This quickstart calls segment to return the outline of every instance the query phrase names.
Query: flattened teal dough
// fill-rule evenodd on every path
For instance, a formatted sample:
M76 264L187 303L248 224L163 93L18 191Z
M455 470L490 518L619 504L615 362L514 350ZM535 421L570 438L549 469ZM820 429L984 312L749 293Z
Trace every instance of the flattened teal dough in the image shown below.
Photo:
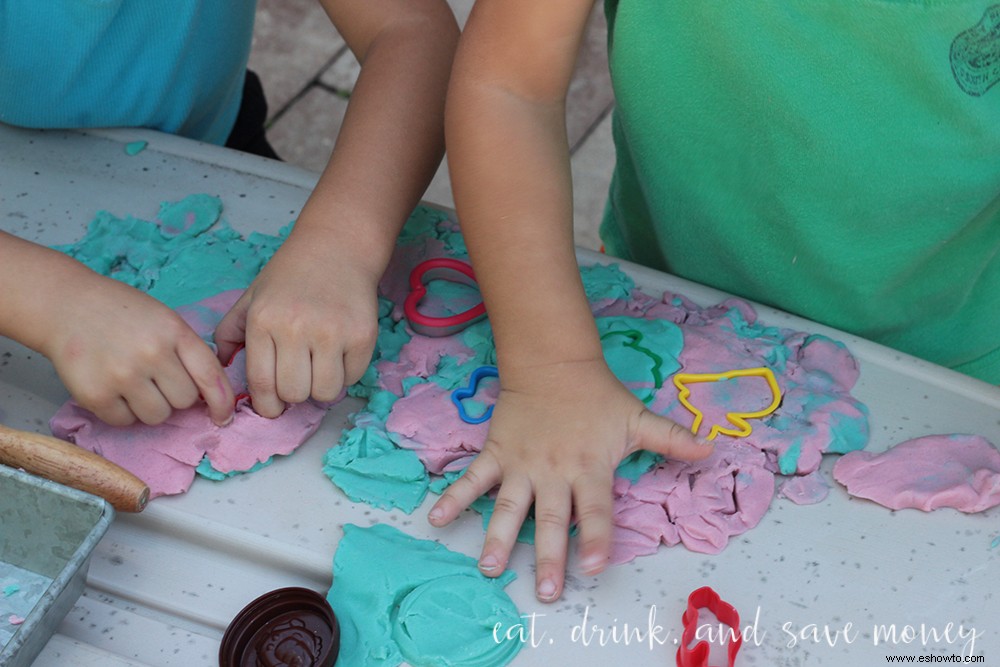
M383 430L371 426L351 428L342 435L338 446L330 449L324 457L323 471L352 501L363 502L382 509L397 507L408 513L412 513L424 499L430 481L427 471L415 453L409 450L398 448Z
M611 370L638 398L648 403L662 386L665 379L681 368L678 359L684 346L683 333L676 324L663 320L646 320L629 317L602 317L596 319L604 356Z
M143 290L172 308L193 303L231 289L246 288L288 235L292 225L285 226L277 237L254 232L245 239L221 219L222 203L219 198L205 194L195 194L175 203L163 202L156 220L151 222L128 216L120 219L106 211L99 212L89 226L87 234L79 242L55 248L80 261L97 272Z
M605 265L596 264L579 268L587 299L592 302L604 300L627 300L635 288L635 284L631 277L622 271L617 264Z
M404 661L415 667L501 667L508 664L520 649L520 641L494 641L494 626L509 628L521 622L519 611L503 589L516 576L509 571L494 580L479 574L475 559L449 550L436 542L415 539L390 526L379 524L366 528L348 524L335 556L333 582L327 597L337 617L341 630L341 649L337 664L349 667L395 667Z

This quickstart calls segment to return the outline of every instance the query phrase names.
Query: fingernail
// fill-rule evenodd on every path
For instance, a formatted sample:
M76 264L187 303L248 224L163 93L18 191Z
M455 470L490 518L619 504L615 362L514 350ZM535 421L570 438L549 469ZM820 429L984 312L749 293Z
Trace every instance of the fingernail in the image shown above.
M499 565L498 559L492 555L486 555L481 558L479 562L479 568L484 571L489 572L496 570Z
M224 428L230 425L234 420L235 413L231 413L223 422L215 424L220 428Z
M439 508L434 508L429 512L428 517L429 521L433 523L440 521L442 519L444 512Z
M556 584L550 579L545 579L538 584L536 591L537 597L543 600L551 600L555 598L556 592Z
M580 570L585 574L596 574L605 563L605 559L595 555L591 555L583 558L580 562Z
M703 437L699 437L695 441L697 445L702 446L713 446L714 442Z

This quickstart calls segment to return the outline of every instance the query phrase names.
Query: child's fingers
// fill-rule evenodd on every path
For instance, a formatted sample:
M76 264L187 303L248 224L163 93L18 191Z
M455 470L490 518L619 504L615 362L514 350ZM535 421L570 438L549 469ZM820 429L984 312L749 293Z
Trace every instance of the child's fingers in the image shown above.
M562 591L565 573L572 503L571 490L567 484L541 484L537 489L534 514L535 526L536 570L536 595L542 602L550 602L558 599Z
M248 300L247 293L244 293L219 323L214 333L214 339L217 349L217 357L222 363L226 363L230 360L241 344L244 344L246 337L246 321Z
M337 351L331 351L314 348L311 356L312 368L312 380L310 391L312 398L321 402L327 402L335 400L340 393L344 385L344 356Z
M610 557L613 535L613 497L612 486L613 480L611 475L590 474L575 481L573 488L578 532L579 567L584 574L591 575L597 574L605 568Z
M143 382L135 388L131 388L124 397L132 414L140 421L146 424L155 425L164 422L172 414L172 407L158 386L151 379Z
M199 389L178 355L176 363L171 363L162 368L158 369L154 376L153 381L168 403L175 409L185 409L195 404L199 399Z
M253 409L262 416L269 418L275 418L281 415L286 405L278 398L276 387L276 352L273 340L267 335L255 335L252 331L248 333L246 345L246 372L248 389L251 396Z
M690 430L668 419L644 409L640 415L635 437L636 449L643 449L661 454L668 458L689 461L701 460L710 455L714 449L712 443L699 440Z
M190 340L181 341L177 349L177 356L199 393L206 402L211 419L215 424L222 425L231 422L234 412L234 397L232 387L219 361L208 346L192 332ZM187 407L193 404L193 401L185 405L186 398L172 394L172 389L165 395L174 407Z
M502 478L502 471L497 460L486 451L477 456L462 475L449 486L429 512L428 519L431 524L440 527L446 525L455 519L461 511L468 507L471 503L494 487Z
M306 345L298 342L281 344L275 341L275 390L278 398L285 403L299 404L309 398L313 380L313 365L309 349Z
M533 494L530 482L526 477L506 475L497 495L489 522L482 552L478 564L480 570L484 575L492 577L499 576L505 569L511 552L516 542L518 534L531 506Z
M368 343L361 345L349 346L346 351L343 358L343 384L347 385L355 383L361 379L371 362L376 339L373 334Z
M78 399L81 406L91 411L102 421L113 426L127 426L132 424L136 421L136 417L123 397L119 397L103 402L99 405L93 405Z

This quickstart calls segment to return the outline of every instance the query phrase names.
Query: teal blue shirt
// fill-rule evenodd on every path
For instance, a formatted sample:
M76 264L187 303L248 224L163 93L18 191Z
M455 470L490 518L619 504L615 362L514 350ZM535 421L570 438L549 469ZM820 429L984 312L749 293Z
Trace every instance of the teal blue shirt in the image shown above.
M225 143L239 110L246 65L249 56L256 0L1 0L0 5L0 122L34 128L144 127L218 144Z
M1000 4L995 0L607 0L610 68L617 102L613 127L618 158L601 235L610 253L808 317L994 383L1000 383Z

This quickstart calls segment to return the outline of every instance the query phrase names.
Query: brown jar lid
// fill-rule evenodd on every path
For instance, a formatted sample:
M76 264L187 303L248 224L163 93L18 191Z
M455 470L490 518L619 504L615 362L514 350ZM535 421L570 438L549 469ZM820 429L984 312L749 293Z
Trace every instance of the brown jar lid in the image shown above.
M221 667L333 667L339 654L340 636L339 624L329 604L323 596L310 589L292 587L274 590L261 596L246 606L231 622L222 639L219 656Z

